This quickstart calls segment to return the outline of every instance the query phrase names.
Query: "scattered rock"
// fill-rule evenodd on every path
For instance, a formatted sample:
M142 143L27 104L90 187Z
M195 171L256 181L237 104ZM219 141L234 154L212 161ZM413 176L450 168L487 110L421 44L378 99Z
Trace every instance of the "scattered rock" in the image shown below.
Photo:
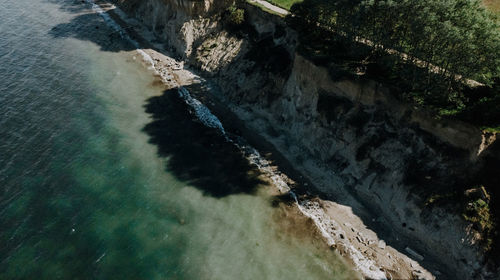
M421 280L428 279L432 279L434 278L430 278L425 275L425 273L424 273L420 270L414 270L413 272L412 270L412 275L414 279L420 279L418 280L423 279Z
M386 248L386 244L385 241L381 240L379 240L378 245L378 246L380 249L384 249Z

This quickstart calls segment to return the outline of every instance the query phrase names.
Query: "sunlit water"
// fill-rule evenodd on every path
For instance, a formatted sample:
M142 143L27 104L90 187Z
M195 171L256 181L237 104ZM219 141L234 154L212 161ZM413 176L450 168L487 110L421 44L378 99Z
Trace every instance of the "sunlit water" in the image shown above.
M47 0L0 0L0 279L350 279L355 276L312 230L305 230L313 225L297 217L290 207L274 202L269 188L257 177L258 173L239 157L234 147L212 130L203 127L172 92L167 92L155 82L153 75L138 62L140 56L81 1Z

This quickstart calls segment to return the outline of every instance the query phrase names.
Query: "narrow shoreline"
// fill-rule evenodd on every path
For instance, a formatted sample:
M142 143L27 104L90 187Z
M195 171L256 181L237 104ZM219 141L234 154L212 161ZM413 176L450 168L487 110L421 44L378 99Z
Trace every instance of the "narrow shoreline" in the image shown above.
M137 30L138 24L115 6L100 0L97 5L91 0L86 0L107 22L111 20L111 27L115 29L120 26L126 26L128 31L120 30L120 34L134 45L148 68L154 71L166 87L181 89L185 86L196 84L201 86L202 91L196 92L181 93L182 98L192 98L196 106L204 106L210 111L201 114L211 114L220 124L220 128L224 134L224 129L239 138L244 139L245 144L236 143L251 163L255 164L283 195L290 194L295 200L297 209L305 216L313 220L317 228L322 234L327 244L334 248L352 264L364 277L372 279L386 279L401 278L408 275L413 276L423 276L427 279L434 279L432 275L415 261L379 240L376 234L365 226L360 218L353 214L349 207L329 201L322 200L309 194L305 187L314 189L314 185L283 156L259 131L255 131L247 127L241 118L212 93L205 94L214 90L207 81L193 73L195 70L185 69L183 62L177 61L168 55L168 51L152 45L150 41L155 37L145 29ZM297 189L298 197L294 192L290 192L290 188ZM214 119L210 116L199 115L200 119L207 117Z

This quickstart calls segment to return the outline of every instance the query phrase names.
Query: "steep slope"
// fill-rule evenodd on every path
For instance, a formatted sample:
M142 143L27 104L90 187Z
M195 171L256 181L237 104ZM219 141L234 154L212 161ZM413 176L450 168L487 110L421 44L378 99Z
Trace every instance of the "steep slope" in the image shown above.
M483 252L480 232L446 206L429 205L429 196L446 194L450 189L462 189L483 167L483 151L489 150L489 158L497 158L497 154L488 148L494 136L483 135L479 130L464 123L434 120L431 115L394 100L390 89L380 83L360 78L335 80L327 68L314 64L296 53L297 35L281 18L266 13L251 5L243 4L247 21L239 27L228 20L227 1L115 0L119 6L149 27L166 47L218 85L221 93L218 97L250 128L267 140L313 183L314 187L302 186L324 199L352 207L352 211L387 239L392 239L395 247L406 248L417 260L422 254L427 261L436 262L455 278L490 277Z

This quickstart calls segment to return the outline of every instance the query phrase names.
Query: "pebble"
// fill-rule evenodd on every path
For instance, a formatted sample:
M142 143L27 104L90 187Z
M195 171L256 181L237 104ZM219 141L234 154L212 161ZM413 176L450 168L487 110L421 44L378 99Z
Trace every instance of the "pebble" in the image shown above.
M407 247L406 246L405 251L408 253L413 257L416 259L420 261L423 261L424 259L424 257L413 250L411 248Z

